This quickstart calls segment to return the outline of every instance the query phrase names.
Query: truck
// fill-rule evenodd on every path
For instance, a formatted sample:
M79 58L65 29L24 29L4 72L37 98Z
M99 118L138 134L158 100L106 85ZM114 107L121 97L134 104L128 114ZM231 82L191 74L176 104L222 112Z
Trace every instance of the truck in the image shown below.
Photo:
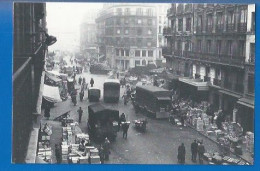
M112 141L116 138L118 130L119 116L119 111L117 110L105 107L99 103L95 104L93 104L88 106L88 131L91 139L98 142L103 142L105 138L107 138Z
M109 103L114 103L112 102L117 103L119 101L120 95L120 81L116 79L107 79L106 81L105 79L104 86L104 90L103 94L104 98L104 102Z
M136 110L137 111L141 110L146 112L151 116L159 119L168 118L169 118L170 114L171 98L171 92L168 90L151 85L140 85L136 87L136 89L135 98L133 103Z

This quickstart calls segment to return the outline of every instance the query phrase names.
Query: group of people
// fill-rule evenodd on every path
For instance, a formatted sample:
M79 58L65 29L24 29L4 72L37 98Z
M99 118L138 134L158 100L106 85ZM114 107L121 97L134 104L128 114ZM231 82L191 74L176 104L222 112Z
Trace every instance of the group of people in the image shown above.
M81 86L79 94L80 101L82 102L84 97L85 91L88 87L88 83L87 85L86 80L83 76L83 78L80 76L78 80L78 84ZM72 90L71 97L72 101L74 104L75 107L77 104L77 91L75 88L73 92ZM92 88L94 84L94 79L92 78L91 77L90 84Z
M191 146L192 162L197 162L197 155L199 158L199 163L202 164L203 162L203 155L205 152L205 148L202 141L194 140L195 141L191 143ZM177 155L178 161L179 163L184 164L185 162L185 158L186 152L185 147L183 142L178 148L178 157Z

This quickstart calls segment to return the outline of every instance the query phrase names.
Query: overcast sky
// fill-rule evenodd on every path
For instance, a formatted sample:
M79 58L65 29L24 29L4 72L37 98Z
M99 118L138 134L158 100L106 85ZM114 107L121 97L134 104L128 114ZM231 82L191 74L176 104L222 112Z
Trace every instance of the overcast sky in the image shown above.
M57 37L57 42L53 45L49 47L49 51L52 51L57 49L60 50L68 50L73 51L78 48L79 48L79 38L80 24L84 21L89 17L89 12L94 11L98 11L102 8L103 4L101 3L56 3L48 2L46 3L47 15L47 23L48 33L53 36Z

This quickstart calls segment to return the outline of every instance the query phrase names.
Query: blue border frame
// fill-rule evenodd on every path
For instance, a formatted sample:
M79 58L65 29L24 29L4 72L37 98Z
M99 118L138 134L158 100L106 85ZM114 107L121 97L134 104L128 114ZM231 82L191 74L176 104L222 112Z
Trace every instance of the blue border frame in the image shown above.
M259 107L260 103L257 98L259 97L260 93L258 89L260 83L258 78L260 70L260 60L256 59L255 78L255 98L256 96L255 105L255 164L252 166L211 166L209 165L205 166L195 165L197 166L181 165L36 165L27 165L11 164L11 150L12 144L11 140L12 130L12 62L13 27L12 29L13 23L12 18L13 2L22 2L18 0L6 0L0 2L0 45L1 49L0 56L1 57L0 66L1 73L0 80L1 85L0 112L1 110L0 119L1 123L0 124L1 135L0 146L1 151L0 156L0 170L50 170L63 170L69 168L75 170L89 169L108 170L137 170L141 169L150 170L173 170L175 169L179 171L186 170L193 170L208 171L209 169L212 171L221 169L226 170L236 169L236 171L253 170L260 170L260 135L259 137L260 127L257 123L260 119L258 114L260 111ZM260 36L258 27L260 23L260 1L256 0L186 0L188 1L180 0L161 0L163 1L155 0L98 0L94 1L84 0L76 0L75 2L125 2L123 1L132 2L174 3L247 3L256 3L256 38L258 41ZM23 0L27 2L46 2L43 0ZM56 0L56 2L70 2L73 0ZM260 54L260 48L256 48L256 54ZM257 40L256 42L256 47L259 47ZM46 1L51 2L50 0Z

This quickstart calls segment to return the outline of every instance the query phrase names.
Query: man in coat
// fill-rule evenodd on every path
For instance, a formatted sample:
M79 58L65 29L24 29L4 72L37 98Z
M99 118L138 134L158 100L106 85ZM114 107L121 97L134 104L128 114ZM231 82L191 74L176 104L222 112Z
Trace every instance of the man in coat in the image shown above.
M193 162L196 162L197 152L198 154L198 145L195 139L193 143L192 141L191 147L192 159Z
M127 139L127 131L128 133L129 125L127 123L123 123L125 124L122 124L123 136L123 138Z
M198 147L198 151L199 161L202 165L203 162L203 156L205 152L205 148L202 142L200 143L199 143Z
M178 162L182 164L186 163L185 162L185 156L186 152L185 147L183 142L178 148L178 157L177 155L178 159Z
M90 84L92 88L94 84L94 79L92 78L91 77Z
M82 117L83 111L81 107L79 107L78 111L77 111L79 115L79 123L81 123L81 119Z

